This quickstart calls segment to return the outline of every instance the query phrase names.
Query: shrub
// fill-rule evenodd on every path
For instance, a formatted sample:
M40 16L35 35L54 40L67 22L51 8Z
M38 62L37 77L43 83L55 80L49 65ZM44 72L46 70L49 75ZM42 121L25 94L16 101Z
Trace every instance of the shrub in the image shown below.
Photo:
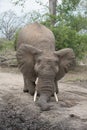
M85 52L86 51L87 51L86 49L87 45L86 46L87 40L87 34L86 36L79 34L74 30L73 31L70 27L64 26L57 26L59 27L54 27L50 29L53 31L53 32L55 36L56 42L56 50L62 49L63 48L67 48L68 47L73 49L75 53L78 58L82 58Z
M56 42L56 50L57 50L64 48L68 48L66 47L71 48L74 50L76 57L80 59L83 58L83 57L85 53L86 51L87 53L87 37L86 33L85 35L80 34L75 30L70 27L71 26L65 26L67 25L60 24L56 26L52 26L49 22L50 21L45 22L47 21L43 22L43 24L49 28L54 33Z
M11 41L5 39L2 39L0 42L0 51L3 51L12 49L13 51L14 47L13 48L14 44L14 43L15 42Z

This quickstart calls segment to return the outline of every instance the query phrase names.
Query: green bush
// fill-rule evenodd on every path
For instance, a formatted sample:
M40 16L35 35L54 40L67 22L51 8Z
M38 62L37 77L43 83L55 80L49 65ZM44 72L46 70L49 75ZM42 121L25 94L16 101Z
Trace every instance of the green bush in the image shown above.
M64 26L60 26L56 27L51 27L51 29L53 32L55 36L56 42L56 50L62 49L63 48L67 48L68 47L73 49L75 53L78 58L82 58L84 54L87 50L87 35L82 35L78 33L74 30L73 31L70 27Z
M0 50L4 49L3 48L3 46L1 42L0 44Z
M17 30L14 37L14 48L16 51L16 46L17 42L18 34L20 30L19 28L18 32Z
M11 50L15 49L14 48L14 43L15 42L4 39L2 39L0 42L0 51Z
M60 24L56 26L52 26L49 22L50 21L45 22L47 21L43 22L43 24L49 28L54 33L56 42L56 50L62 49L65 48L72 48L74 50L76 57L80 59L83 58L84 55L87 51L87 37L86 33L85 35L80 34L75 30L70 27L71 26L65 26L67 25Z

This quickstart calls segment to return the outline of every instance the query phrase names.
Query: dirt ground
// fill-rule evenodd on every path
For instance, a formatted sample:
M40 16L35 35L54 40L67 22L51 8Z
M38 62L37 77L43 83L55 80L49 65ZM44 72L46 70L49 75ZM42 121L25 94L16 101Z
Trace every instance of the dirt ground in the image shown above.
M17 68L0 68L0 130L87 130L87 67L77 67L75 70L67 74L66 75L59 83L59 91L58 98L59 96L59 101L57 104L53 96L51 100L49 103L53 105L50 111L45 111L43 113L37 105L37 101L35 104L33 101L33 97L31 96L27 93L23 93L23 79L21 74L18 70Z

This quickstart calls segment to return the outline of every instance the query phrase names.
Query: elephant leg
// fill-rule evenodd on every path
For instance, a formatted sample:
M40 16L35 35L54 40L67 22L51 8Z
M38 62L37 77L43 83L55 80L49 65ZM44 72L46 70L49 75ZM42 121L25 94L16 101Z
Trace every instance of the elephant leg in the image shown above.
M34 95L35 91L35 82L29 81L28 80L29 84L29 93L32 95Z
M24 87L23 91L26 92L28 92L32 95L34 95L35 89L35 82L28 78L29 77L23 76L24 78Z
M29 92L28 80L24 75L24 87L23 91L25 92Z

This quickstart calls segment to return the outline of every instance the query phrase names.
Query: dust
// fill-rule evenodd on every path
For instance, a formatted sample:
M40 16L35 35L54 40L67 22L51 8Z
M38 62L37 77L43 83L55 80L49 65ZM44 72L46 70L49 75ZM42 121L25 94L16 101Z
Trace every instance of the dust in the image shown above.
M87 73L87 71L77 72L71 72L64 77L59 83L59 91L60 91L58 95L59 99L59 103L56 103L54 97L52 97L51 102L49 102L52 106L51 110L42 112L38 106L37 105L37 101L35 104L33 101L33 97L31 96L27 93L23 93L23 78L18 69L14 68L0 68L0 130L87 130L87 80L85 76Z

